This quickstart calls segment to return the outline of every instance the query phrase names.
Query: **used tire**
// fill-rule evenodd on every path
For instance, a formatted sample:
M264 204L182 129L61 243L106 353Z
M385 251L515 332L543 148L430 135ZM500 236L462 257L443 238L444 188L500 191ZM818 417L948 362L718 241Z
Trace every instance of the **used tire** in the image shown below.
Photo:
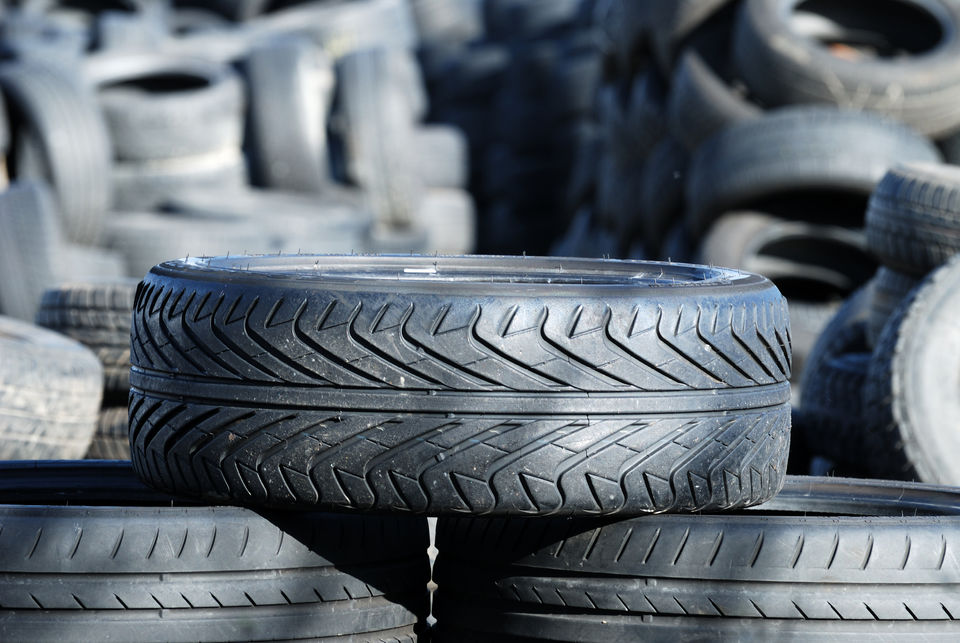
M137 481L128 463L83 462L0 464L0 513L5 527L0 535L0 569L10 580L1 588L0 635L7 640L114 640L161 641L290 640L415 642L428 606L426 584L429 575L426 521L400 517L362 517L321 513L275 514L225 506L201 506L149 490Z
M130 460L128 411L126 406L102 408L98 418L96 431L85 455L84 459L107 460Z
M79 343L50 331L7 317L0 317L0 396L0 459L80 459L86 451L93 435L102 393L102 370L96 357Z
M745 0L740 13L734 38L733 55L736 68L752 92L766 105L775 106L802 103L818 103L876 111L904 122L926 135L937 136L950 133L960 127L960 112L956 108L960 95L960 5L934 0L892 0L879 5L868 0L849 1L840 5L826 2L802 4L805 11L822 14L846 28L880 33L884 47L877 53L860 53L854 48L851 55L839 55L820 39L806 37L791 28L791 17L802 0Z
M14 180L48 180L53 188L66 235L76 242L94 243L99 239L104 219L111 202L110 186L111 162L108 133L102 115L94 97L64 70L52 65L31 61L5 64L0 69L0 86L15 123L19 123L36 149L32 152L40 159L39 163L18 164L14 157Z
M129 391L130 349L130 323L138 280L62 284L44 293L37 316L37 324L72 338L91 349L101 362L104 374L104 396L107 400L122 403L126 401Z
M735 124L706 141L694 154L686 189L688 223L693 233L702 233L717 216L725 212L750 206L779 195L792 195L806 191L847 194L866 199L888 168L902 161L939 161L939 153L933 144L909 128L876 115L810 106L783 109L756 119Z
M136 162L166 160L207 154L226 148L239 148L241 143L244 105L243 88L238 76L230 66L192 58L172 58L166 55L127 53L119 55L107 54L91 59L85 69L88 80L97 86L98 98L108 125L114 156L120 162Z
M887 321L900 304L921 280L885 267L880 267L872 281L872 292L867 323L867 342L870 347L875 346Z
M768 281L755 275L684 265L546 258L277 256L175 261L153 268L138 293L133 330L130 415L133 462L138 472L154 486L202 496L271 505L313 505L366 510L493 514L621 514L727 508L761 502L775 494L783 477L789 438L789 327L784 300Z
M662 140L652 149L644 164L640 184L640 210L642 217L627 229L634 232L637 227L642 231L642 238L647 249L654 250L660 248L671 226L682 219L685 180L689 158L685 150L674 138L668 136Z
M867 236L871 251L887 266L909 275L921 277L943 264L960 251L960 168L949 165L913 163L896 166L887 172L872 194L866 216Z
M627 641L823 639L884 637L953 639L960 633L960 624L953 617L960 608L956 584L960 566L950 551L960 532L960 497L956 489L909 483L791 476L776 499L758 508L732 515L650 516L613 522L588 519L525 521L519 519L441 518L437 526L436 594L434 608L438 629L436 641Z
M878 463L878 472L891 477L917 477L921 480L955 485L960 484L960 468L952 456L960 441L951 419L956 417L954 408L959 403L951 387L957 382L956 364L960 362L955 316L960 308L960 260L954 259L933 273L908 295L888 320L876 343L865 389L865 402L870 430L880 434L887 445L888 457Z
M414 134L419 170L423 184L429 188L442 188L457 189L466 187L469 177L469 164L467 140L461 131L455 127L440 125L429 125L418 129Z
M249 86L249 145L251 154L251 173L255 184L276 189L305 192L320 192L331 180L328 164L326 125L333 97L334 83L332 64L315 44L305 39L283 39L257 46L249 54L244 65Z
M27 320L33 320L41 297L45 289L53 285L57 279L56 265L63 246L53 198L43 184L16 183L0 192L0 275L5 276L0 283L0 314Z

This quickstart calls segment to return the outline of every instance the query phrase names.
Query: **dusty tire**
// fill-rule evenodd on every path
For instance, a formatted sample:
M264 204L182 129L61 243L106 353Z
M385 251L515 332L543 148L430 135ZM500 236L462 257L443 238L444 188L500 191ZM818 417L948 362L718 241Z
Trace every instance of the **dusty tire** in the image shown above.
M104 460L130 460L128 411L126 406L102 408L98 418L96 431L84 457L85 459Z
M734 38L733 55L736 68L750 89L765 104L772 106L802 103L818 103L876 111L904 122L923 134L937 136L955 131L960 124L960 113L956 108L960 95L960 5L934 0L897 0L879 5L873 2L848 2L841 6L824 3L814 6L836 12L839 19L859 24L846 25L866 30L876 29L890 41L891 46L908 54L886 57L857 56L850 59L834 54L816 38L805 37L791 30L789 17L802 0L745 0L740 13Z
M110 401L125 403L129 392L130 348L130 323L138 280L131 280L85 283L65 283L44 293L37 316L37 324L72 338L86 346L96 354L102 365L104 374L104 398Z
M386 640L413 643L427 608L427 521L396 517L358 517L323 513L273 514L226 506L201 506L149 490L136 479L128 463L85 462L13 463L0 466L0 513L5 527L0 535L0 570L17 579L1 588L0 635L7 640L78 640L199 641L303 639L357 643Z
M898 165L887 172L872 194L866 216L867 238L871 250L886 266L915 277L921 278L947 261L960 251L960 168L949 165L919 164Z
M954 259L930 275L907 296L888 320L875 346L865 389L865 406L869 413L870 429L882 435L888 447L889 458L878 463L878 472L891 476L908 477L915 475L921 480L955 485L960 483L960 468L951 456L958 447L958 437L951 420L955 417L954 408L958 403L951 387L956 383L955 366L960 360L954 320L960 305L960 260Z
M494 514L626 514L736 507L761 502L776 493L783 476L789 439L789 327L784 300L769 282L755 275L685 265L539 258L280 256L168 262L151 270L138 293L133 330L130 415L133 462L139 474L156 487L207 497L270 505L304 505L387 511Z
M956 588L958 561L948 553L960 532L960 495L951 488L893 482L790 476L778 498L758 508L733 515L651 516L613 522L587 519L527 521L516 519L443 518L438 521L435 575L438 585L434 605L439 641L626 641L825 639L889 636L948 639L958 636L960 625L952 617L960 608Z
M93 243L99 239L104 219L111 202L110 185L111 160L108 134L102 115L94 97L63 69L37 62L25 62L0 66L0 85L12 117L20 121L37 148L34 152L42 159L38 166L14 175L15 179L48 179L57 197L64 230L68 237L77 242Z
M79 343L50 331L10 318L0 317L0 398L0 459L74 459L83 457L93 435L102 393L102 370L96 357Z
M731 126L706 141L693 156L686 188L688 223L693 233L700 233L720 214L778 196L810 191L844 194L866 199L891 165L907 160L936 162L940 155L933 144L909 128L876 115L811 106L784 109Z
M880 267L872 281L872 295L867 323L866 334L867 342L870 347L875 346L887 321L900 304L921 281L913 276L903 274L885 267Z

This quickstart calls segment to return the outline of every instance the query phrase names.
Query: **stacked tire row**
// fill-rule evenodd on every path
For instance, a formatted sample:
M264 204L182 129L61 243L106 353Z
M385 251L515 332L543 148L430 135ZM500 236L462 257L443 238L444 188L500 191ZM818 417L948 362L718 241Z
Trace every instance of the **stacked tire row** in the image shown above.
M475 224L472 200L466 192L468 155L465 137L452 126L422 124L430 107L414 52L418 40L410 7L402 0L359 0L348 3L312 3L280 8L254 3L241 12L230 3L207 2L202 7L163 2L117 2L115 6L70 2L28 3L5 10L0 40L8 54L0 68L0 90L6 110L0 110L0 147L6 160L3 182L12 181L12 190L50 192L47 197L25 196L0 204L0 232L12 249L0 261L5 275L16 265L30 265L33 273L22 285L0 284L0 313L33 320L42 291L63 281L142 276L153 265L168 258L187 255L310 250L314 252L468 252L474 248Z
M960 267L953 258L960 249L960 168L951 165L905 164L888 171L873 193L866 218L868 246L882 264L872 281L845 303L815 346L797 418L800 439L809 453L825 457L841 470L894 479L917 479L945 484L960 484L960 470L949 456L957 446L953 424L955 396L952 389L954 364L956 288Z
M959 41L960 4L952 0L896 0L881 4L739 0L634 3L611 0L595 4L594 25L604 35L605 75L595 103L600 137L599 152L582 155L583 166L596 169L588 189L579 189L569 212L580 212L558 249L568 254L636 256L642 246L648 257L738 267L767 275L781 288L793 307L795 375L798 379L812 344L841 301L870 279L876 268L865 241L863 216L870 193L885 171L897 163L953 160L960 123L956 100L960 88Z
M591 23L592 0L411 0L421 37L420 58L431 98L430 120L454 124L465 132L470 144L471 190L478 203L478 248L487 253L545 254L566 223L563 216L576 150L594 147L597 135L592 113L593 98L602 75L601 41Z

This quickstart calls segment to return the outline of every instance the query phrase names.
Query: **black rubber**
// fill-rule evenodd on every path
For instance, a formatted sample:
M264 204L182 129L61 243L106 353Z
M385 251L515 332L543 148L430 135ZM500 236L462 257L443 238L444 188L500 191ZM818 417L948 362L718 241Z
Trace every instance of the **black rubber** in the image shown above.
M121 52L116 55L105 54L90 60L85 67L87 78L98 87L98 98L109 127L113 153L117 161L132 162L164 160L208 154L226 148L239 148L242 139L244 100L242 81L231 67L194 58L180 58L164 55Z
M56 333L7 317L0 316L0 447L0 459L81 458L86 451L93 434L101 398L102 370L95 356L80 344Z
M733 58L738 72L754 94L767 106L803 103L819 103L879 112L902 121L924 134L938 136L955 131L960 125L960 112L955 108L960 95L960 4L936 0L854 0L838 5L830 2L793 0L746 0L742 5L733 42ZM879 35L883 47L871 52L847 46L843 39L806 37L791 28L791 17L797 8L835 20L844 28Z
M866 198L890 166L903 161L939 161L939 153L932 143L903 125L875 115L814 106L800 106L771 112L763 117L732 125L701 145L693 156L686 191L688 222L692 232L701 233L719 215L730 210L747 208L765 199L811 191L843 194Z
M562 641L575 642L711 640L853 640L876 637L952 640L960 634L957 559L953 552L960 534L960 494L953 488L881 481L790 476L778 497L766 505L731 515L653 516L617 521L589 519L559 520L444 518L437 522L436 601L437 641Z
M128 280L62 284L44 293L36 319L37 324L72 338L91 349L100 360L104 373L104 398L109 402L125 403L129 392L130 348L130 324L138 280Z
M888 319L912 290L919 284L920 279L885 267L880 267L872 281L872 295L867 322L866 335L868 345L872 347L876 344Z
M733 124L762 116L762 110L724 82L696 51L689 50L680 59L674 71L667 107L667 115L670 131L688 150L692 151L711 136Z
M9 640L251 641L255 640L384 641L414 642L427 611L427 521L396 517L360 517L312 512L292 514L260 512L229 506L201 506L149 490L136 480L129 463L86 461L50 463L5 463L0 466L0 510L4 528L0 536L0 571L5 581L0 589L0 637Z
M95 460L130 460L128 409L124 406L102 408L98 417L96 430L84 458Z
M871 197L866 217L867 237L871 251L886 265L906 274L921 278L960 252L960 168L951 165L914 163L899 165L889 170L878 184Z
M19 180L47 179L53 187L66 235L74 241L92 243L98 241L111 197L109 182L111 171L109 138L102 114L93 95L64 69L50 64L32 61L4 64L0 69L0 85L16 129L21 131L14 138L13 178ZM38 163L17 163L17 137L26 134L35 148L31 153L38 157Z
M133 329L130 411L134 466L151 485L197 495L270 505L302 505L432 513L521 514L629 514L741 506L769 499L781 485L789 439L789 327L784 299L769 282L759 276L687 265L547 258L276 256L168 262L151 270L138 293Z
M672 136L667 136L652 149L643 166L640 182L640 216L635 224L627 228L632 231L638 227L642 232L642 238L647 249L658 249L662 244L671 226L682 219L684 196L684 187L689 159L685 149ZM636 181L635 176L628 180Z
M729 0L674 0L667 2L655 2L651 14L651 36L653 52L661 69L667 73L671 70L684 42L702 25L731 2Z
M276 189L320 193L330 181L326 132L326 125L333 96L334 82L332 63L311 41L301 38L288 38L264 43L253 48L247 57L244 66L249 88L249 117L247 145L250 149L252 179L256 185Z
M0 282L0 314L27 320L33 320L43 291L57 281L56 263L63 244L57 217L57 211L53 196L44 184L21 182L12 184L0 193L0 274L5 276Z
M960 305L960 259L954 259L930 275L906 297L888 320L877 341L865 388L865 401L870 429L882 435L888 447L889 459L880 462L883 473L892 476L916 476L921 480L955 485L960 484L960 467L953 456L960 440L950 420L958 403L954 390L957 375L953 373L958 344L955 321Z

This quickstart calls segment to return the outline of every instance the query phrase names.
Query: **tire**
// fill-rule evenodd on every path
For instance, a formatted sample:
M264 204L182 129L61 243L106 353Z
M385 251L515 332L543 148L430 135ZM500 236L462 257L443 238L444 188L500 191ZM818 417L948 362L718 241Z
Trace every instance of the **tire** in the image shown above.
M71 244L65 244L62 248L56 264L57 282L101 280L114 280L126 277L126 267L124 258L118 253L99 247L94 247Z
M655 249L661 246L671 226L682 220L684 188L688 163L688 156L682 146L674 139L668 136L660 141L651 151L643 167L640 183L640 201L642 216L639 223L645 247Z
M138 163L119 163L114 166L112 176L115 206L120 210L133 211L148 211L162 206L164 202L182 190L202 188L206 189L235 190L247 185L247 171L244 158L238 148L225 148L217 152L207 155Z
M130 460L128 409L124 406L119 407L110 407L102 409L99 415L96 431L84 458L96 460Z
M880 32L894 50L889 57L865 55L845 57L836 55L818 39L804 37L790 29L790 16L801 0L747 0L742 6L733 41L734 64L746 84L762 103L772 106L806 103L817 103L875 111L902 121L925 135L938 136L955 131L960 125L960 114L955 107L960 97L960 38L957 31L960 20L960 7L953 3L934 0L896 0L878 8L875 3L859 2L838 6L818 5L814 13L825 13L847 27Z
M663 2L655 3L652 13L652 22L655 26L651 31L652 49L660 69L668 75L672 69L684 42L702 25L731 2L728 0L676 0L671 2Z
M246 59L245 68L249 88L249 123L248 127L252 177L255 184L266 188L313 193L321 192L331 179L327 156L326 125L333 97L334 81L332 65L327 57L311 42L305 39L284 39L255 46Z
M102 393L102 370L95 356L77 342L57 334L8 317L0 317L0 388L0 459L75 459L83 456L93 435Z
M57 281L56 263L62 247L56 209L52 196L43 184L15 183L0 193L0 275L5 276L0 282L0 314L26 320L33 320L43 291Z
M428 46L438 43L465 43L482 40L485 34L485 27L483 17L483 2L479 0L462 0L454 2L447 0L413 0L409 3L417 25L417 31L422 43Z
M682 640L859 639L885 636L947 640L957 637L957 562L948 552L960 529L959 498L956 489L895 482L790 476L778 498L758 508L734 515L650 516L613 522L588 519L530 521L448 517L438 520L435 613L439 630L434 640L583 641L598 643L615 640L672 641Z
M417 213L417 221L428 232L427 251L445 254L467 254L473 252L476 244L476 216L473 201L469 194L463 190L447 189L433 189L425 191Z
M791 348L793 355L792 388L792 401L797 402L802 394L802 383L808 359L818 339L842 304L838 301L808 301L796 299L788 299L791 321Z
M873 294L871 299L867 323L867 343L871 348L876 345L884 326L889 318L911 291L919 284L920 280L914 277L900 273L885 267L880 267L873 280Z
M642 167L625 165L618 162L615 157L605 154L597 165L595 208L597 222L605 229L621 238L629 238L631 232L642 226L644 214L642 207L643 186L642 179Z
M960 356L955 355L956 332L952 324L958 304L956 292L960 281L960 261L954 259L933 273L908 295L889 319L876 343L865 389L865 406L869 411L868 423L872 430L882 435L890 456L879 464L879 471L889 476L910 477L947 484L960 484L960 468L949 456L958 439L949 419L957 402L949 391L953 376L950 370Z
M397 78L391 75L390 53L384 50L367 50L353 53L343 58L338 67L340 132L344 145L348 175L359 186L367 191L371 207L378 220L395 225L409 225L413 219L414 210L422 188L419 182L416 154L413 110Z
M427 522L393 517L360 517L312 512L293 514L259 513L238 507L201 506L154 492L136 481L128 463L87 461L55 463L11 463L0 466L0 492L4 525L0 568L17 582L4 583L0 635L6 640L135 640L140 641L309 640L351 642L392 640L413 643L427 608Z
M667 116L670 133L691 152L714 134L734 124L754 119L763 115L761 109L746 99L733 88L728 86L708 65L699 54L691 50L682 56L674 71L667 107Z
M38 148L33 152L42 159L39 168L13 162L15 180L49 180L56 196L64 231L71 240L83 243L94 243L99 239L105 215L110 205L111 196L109 182L111 163L108 134L102 115L93 96L64 70L48 64L32 61L0 65L0 86L16 127L25 131Z
M600 128L608 153L625 167L634 168L642 162L665 132L664 119L663 89L652 71L637 77L632 83L628 103L623 105L616 88L610 85L601 88L598 99Z
M469 177L469 166L468 143L462 132L454 127L442 125L428 125L420 128L414 133L419 172L423 185L429 188L437 188L460 189L466 187Z
M270 505L313 505L365 510L492 514L624 514L734 507L764 501L780 487L789 439L787 318L783 299L769 282L754 275L678 265L541 258L285 256L168 262L151 270L138 294L132 337L131 443L135 468L152 485L194 495ZM637 429L654 421L658 437Z
M488 37L493 40L518 41L538 40L573 24L579 16L581 2L575 0L488 0L484 5Z
M114 403L125 403L129 392L130 352L130 323L138 280L131 280L85 283L66 283L44 292L37 315L36 323L78 341L96 354L103 368L104 376L104 399Z
M872 252L887 266L909 275L921 278L947 261L960 251L960 168L948 165L910 164L897 166L886 173L871 197L866 217L868 241Z
M687 185L688 224L695 235L703 232L716 217L724 212L749 207L765 199L813 191L851 195L865 200L890 166L902 161L939 161L939 153L931 143L908 128L875 115L809 106L783 109L760 118L733 125L705 142L694 154Z

